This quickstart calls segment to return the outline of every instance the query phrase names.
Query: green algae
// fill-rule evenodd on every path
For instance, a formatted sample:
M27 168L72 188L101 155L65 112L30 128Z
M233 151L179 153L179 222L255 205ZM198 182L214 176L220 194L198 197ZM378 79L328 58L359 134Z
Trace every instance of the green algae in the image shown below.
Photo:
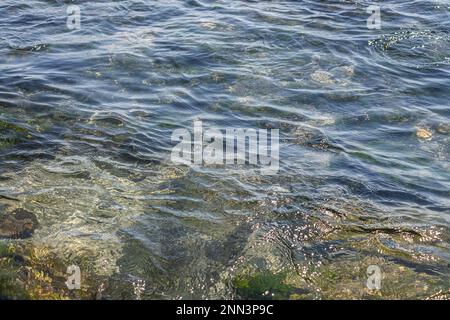
M262 299L266 300L275 299L288 299L294 291L294 286L285 283L286 276L285 272L280 273L262 272L253 275L245 276L238 276L233 282L235 288L238 296L243 299Z
M17 144L23 141L28 135L28 131L24 128L15 124L0 119L0 150L3 149L8 148Z
M373 257L368 259L340 262L322 266L311 272L311 283L306 284L302 276L293 271L288 271L279 273L263 272L248 276L239 276L233 282L237 296L242 299L288 299L292 300L313 299L339 300L344 299L367 299L371 300L386 299L448 299L450 292L449 287L440 279L426 273L417 273L414 269L390 262L382 258ZM367 282L368 276L366 268L371 265L380 266L382 274L381 289L368 289Z

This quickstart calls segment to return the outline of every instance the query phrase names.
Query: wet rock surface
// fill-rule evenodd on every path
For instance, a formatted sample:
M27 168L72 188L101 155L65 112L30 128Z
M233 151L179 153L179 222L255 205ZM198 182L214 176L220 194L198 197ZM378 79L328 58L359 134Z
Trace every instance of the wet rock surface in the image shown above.
M6 213L0 216L0 238L15 239L22 239L31 237L38 224L36 216L32 213L26 210L22 209L17 209L10 213Z

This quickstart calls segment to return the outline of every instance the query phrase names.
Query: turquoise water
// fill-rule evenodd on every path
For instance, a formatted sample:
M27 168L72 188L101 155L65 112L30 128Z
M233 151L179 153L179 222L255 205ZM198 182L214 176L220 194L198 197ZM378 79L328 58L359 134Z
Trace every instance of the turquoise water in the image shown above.
M384 1L381 5L381 29L367 29L369 1L45 1L1 0L0 13L0 215L21 207L35 214L40 224L30 239L0 241L23 250L42 250L58 264L46 269L52 291L65 290L65 266L80 264L87 296L107 299L242 298L320 299L339 298L421 298L448 297L450 254L450 89L450 6L448 1ZM172 131L181 127L192 130L193 120L202 120L206 127L231 128L280 129L280 170L275 176L258 175L243 166L182 166L170 161ZM368 290L366 268L371 265L379 266L382 272L381 290ZM69 30L66 24L68 4L80 6L81 29ZM17 271L33 261L26 259L11 268Z

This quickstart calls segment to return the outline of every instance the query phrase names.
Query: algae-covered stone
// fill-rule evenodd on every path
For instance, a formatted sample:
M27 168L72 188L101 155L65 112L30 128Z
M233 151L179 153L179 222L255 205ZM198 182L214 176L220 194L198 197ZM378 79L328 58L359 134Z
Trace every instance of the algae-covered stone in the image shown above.
M6 243L0 242L0 299L24 299L28 297L24 288L20 286L20 282L17 278L18 263L19 259L15 258L19 256L16 255L15 248L11 245Z
M79 258L75 261L66 261L59 258L50 251L47 247L31 245L30 243L0 242L0 299L35 299L42 300L93 299L97 297L98 289L101 284L105 284L108 279L101 277L97 277L90 269L90 263L89 259ZM81 288L77 290L69 290L66 284L67 278L67 267L73 264L78 265L83 272Z

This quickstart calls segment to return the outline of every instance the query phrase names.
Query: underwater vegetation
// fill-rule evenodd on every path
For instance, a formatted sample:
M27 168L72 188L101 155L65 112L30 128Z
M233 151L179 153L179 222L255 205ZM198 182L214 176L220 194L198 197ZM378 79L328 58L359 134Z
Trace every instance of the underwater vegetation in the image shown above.
M1 0L0 5L0 239L0 299L450 299L450 91L447 86L450 74L449 1L381 1L381 29L367 28L367 3L359 1L243 1L239 0L197 1L80 1L81 29L75 30L66 26L66 1ZM188 165L172 162L172 134L178 129L190 131L198 120L207 129L279 130L279 169L272 175L260 174L244 163ZM81 272L80 288L70 289L67 283L73 269Z

